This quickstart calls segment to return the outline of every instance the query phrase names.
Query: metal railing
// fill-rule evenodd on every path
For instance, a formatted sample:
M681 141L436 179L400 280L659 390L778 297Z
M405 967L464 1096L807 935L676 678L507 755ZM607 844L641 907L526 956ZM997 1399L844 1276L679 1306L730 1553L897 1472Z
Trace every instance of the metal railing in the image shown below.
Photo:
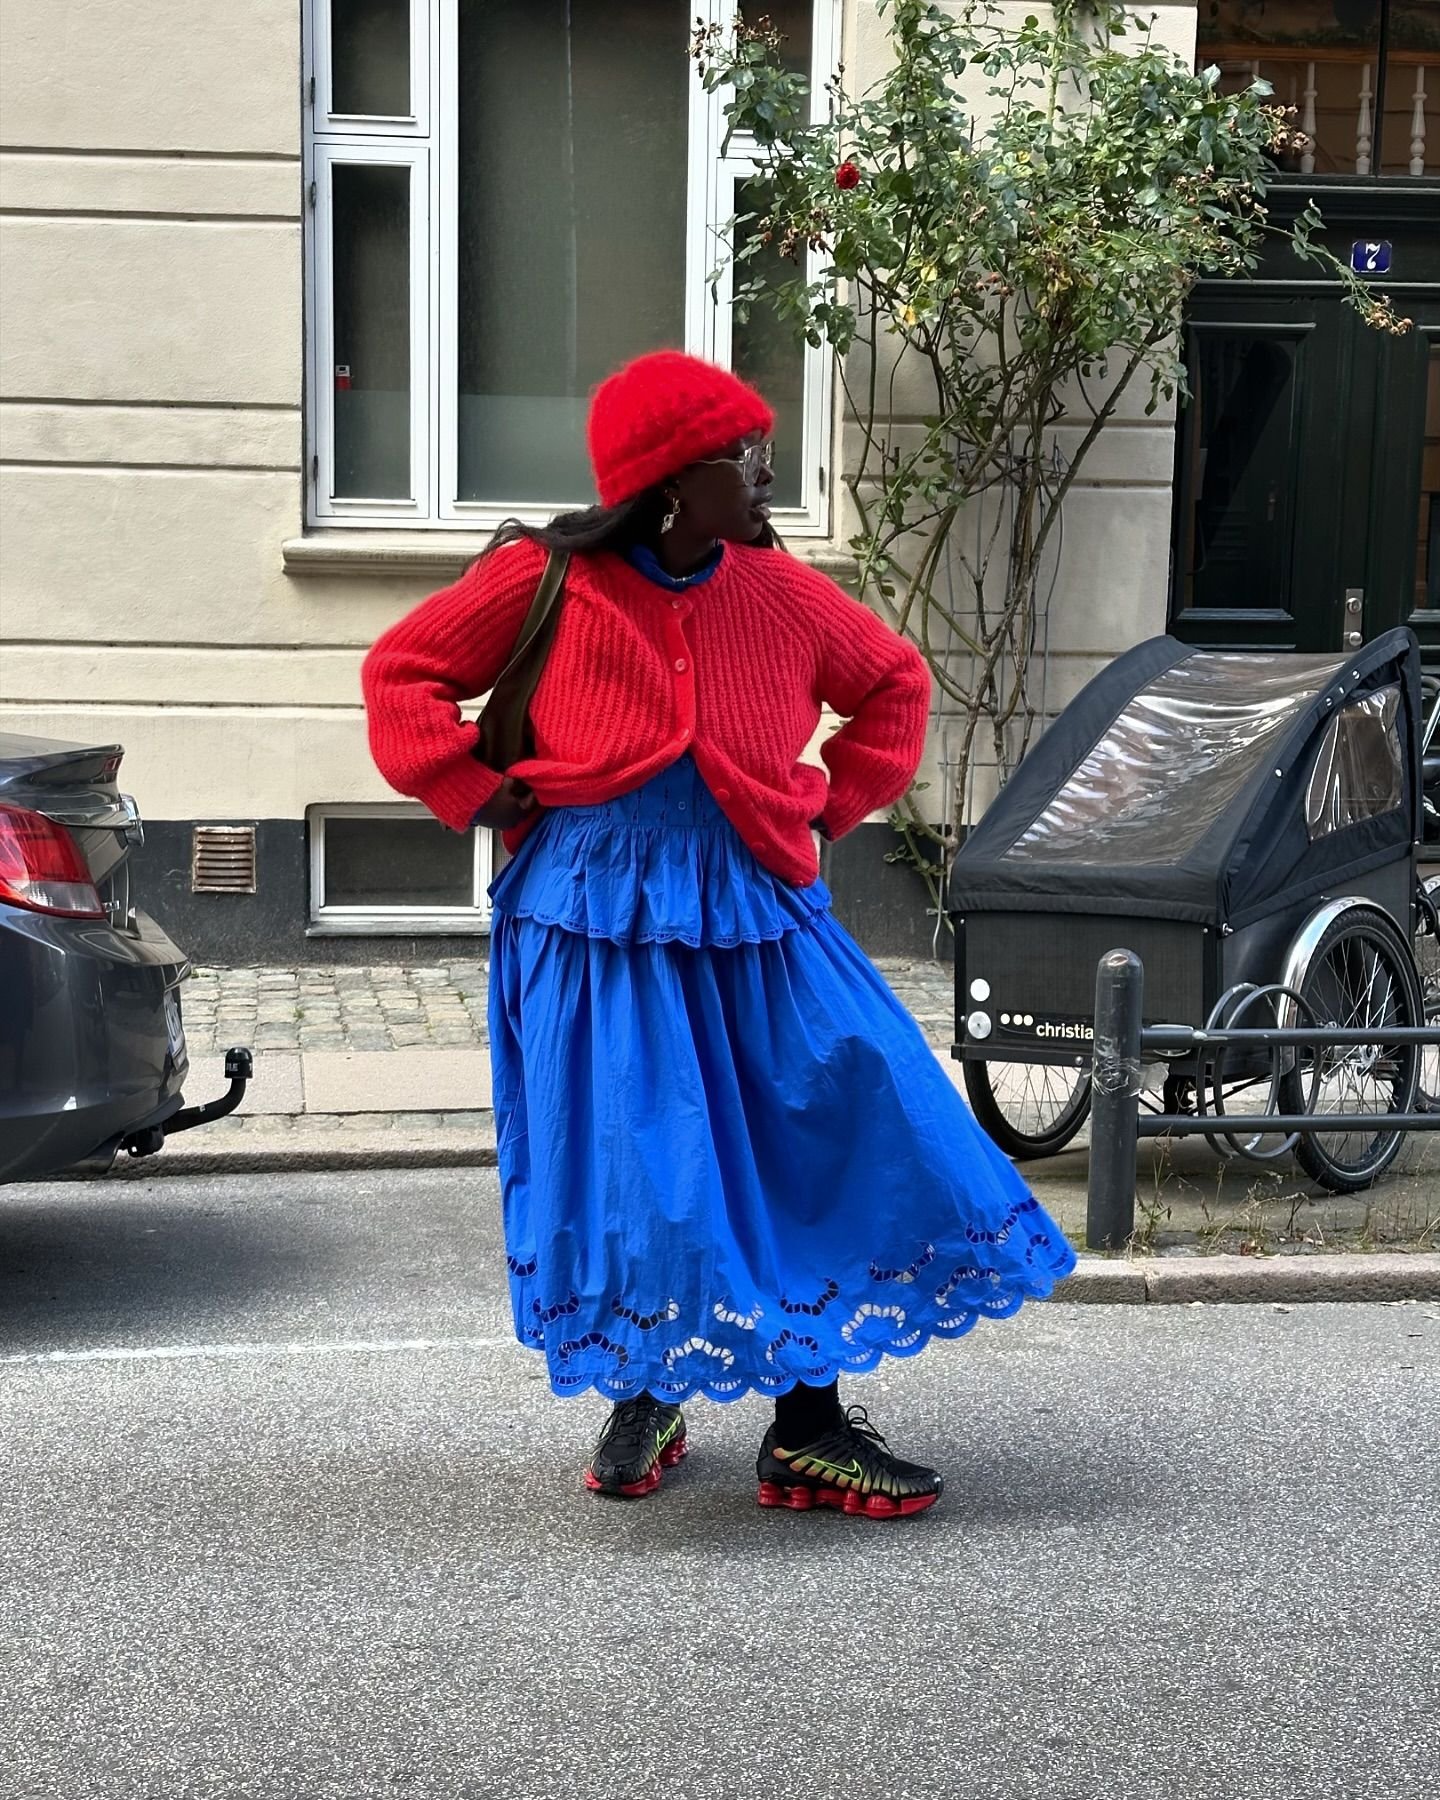
M1090 1249L1122 1248L1135 1231L1136 1165L1139 1142L1147 1138L1196 1135L1233 1140L1238 1129L1264 1135L1321 1132L1440 1131L1440 1112L1230 1114L1206 1111L1198 1100L1196 1113L1139 1113L1145 1063L1234 1050L1332 1048L1411 1044L1440 1049L1440 1026L1400 1027L1389 1025L1352 1029L1329 1026L1218 1028L1143 1025L1144 971L1138 955L1118 949L1101 958L1097 973L1092 1080L1091 1140L1085 1241Z

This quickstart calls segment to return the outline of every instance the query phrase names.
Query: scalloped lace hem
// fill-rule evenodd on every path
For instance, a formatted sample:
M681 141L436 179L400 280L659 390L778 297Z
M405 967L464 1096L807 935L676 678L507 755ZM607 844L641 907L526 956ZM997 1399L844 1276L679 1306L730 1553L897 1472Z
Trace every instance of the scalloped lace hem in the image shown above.
M1017 1296L1008 1311L992 1313L973 1312L954 1321L947 1330L938 1325L917 1335L917 1340L875 1347L856 1357L828 1360L801 1374L771 1375L756 1369L709 1380L699 1377L682 1384L670 1378L641 1372L628 1379L601 1371L577 1371L572 1378L558 1378L552 1368L550 1383L554 1395L564 1398L592 1391L609 1400L620 1402L647 1392L670 1403L681 1404L701 1397L724 1404L753 1394L774 1398L802 1384L823 1386L844 1376L871 1373L887 1358L898 1359L916 1356L933 1340L965 1336L982 1317L1008 1318L1018 1311L1027 1296Z
M969 1333L982 1318L1005 1319L1014 1316L1028 1300L1044 1300L1070 1269L1064 1268L1024 1286L999 1287L984 1301L918 1319L911 1313L891 1337L853 1345L822 1344L804 1320L782 1333L785 1350L814 1352L803 1368L779 1368L740 1356L731 1348L696 1335L659 1360L642 1362L596 1331L570 1343L547 1347L542 1333L533 1329L518 1334L522 1346L548 1355L551 1390L560 1398L592 1392L617 1403L647 1392L675 1405L700 1397L725 1404L752 1394L773 1398L804 1384L821 1387L841 1377L871 1373L887 1359L898 1360L917 1356L934 1339L956 1339ZM865 1303L849 1324L892 1316L901 1309Z

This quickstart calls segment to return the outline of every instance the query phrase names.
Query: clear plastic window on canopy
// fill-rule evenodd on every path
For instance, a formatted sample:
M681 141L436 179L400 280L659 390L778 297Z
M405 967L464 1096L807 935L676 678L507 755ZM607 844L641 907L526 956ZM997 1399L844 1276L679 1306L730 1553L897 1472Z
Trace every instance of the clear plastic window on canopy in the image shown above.
M1330 684L1346 665L1329 656L1257 655L1198 652L1163 672L1132 698L1043 811L1006 854L1009 859L1083 865L1160 865L1174 863L1194 848L1265 763L1301 711Z
M1306 819L1311 841L1326 837L1352 825L1396 811L1404 801L1404 756L1399 729L1401 698L1399 685L1393 685L1348 703L1328 726L1320 744L1306 795Z

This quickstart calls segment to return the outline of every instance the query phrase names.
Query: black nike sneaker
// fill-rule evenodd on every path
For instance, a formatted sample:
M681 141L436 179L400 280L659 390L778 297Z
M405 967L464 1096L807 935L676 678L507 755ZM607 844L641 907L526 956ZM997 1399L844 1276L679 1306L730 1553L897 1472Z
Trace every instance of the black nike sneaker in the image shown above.
M677 1464L687 1453L686 1429L681 1409L643 1394L636 1399L619 1404L613 1410L597 1444L584 1478L586 1487L596 1493L634 1498L647 1496L661 1484L663 1470Z
M766 1433L757 1462L758 1500L762 1507L802 1510L825 1507L868 1518L887 1519L913 1515L930 1508L940 1496L944 1482L937 1471L895 1458L861 1406L851 1406L840 1423L809 1445L791 1449L778 1444L776 1426Z

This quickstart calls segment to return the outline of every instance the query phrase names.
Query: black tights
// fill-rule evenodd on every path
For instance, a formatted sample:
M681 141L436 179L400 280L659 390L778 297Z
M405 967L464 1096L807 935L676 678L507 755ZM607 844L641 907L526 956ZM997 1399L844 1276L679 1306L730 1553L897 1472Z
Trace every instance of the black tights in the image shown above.
M796 1447L811 1443L839 1424L844 1417L838 1393L838 1381L822 1387L798 1384L788 1392L777 1397L775 1404L775 1418L777 1434L783 1446Z
M811 1443L838 1425L845 1417L838 1393L838 1381L822 1386L797 1385L790 1391L777 1397L775 1403L775 1421L778 1438L785 1447L798 1447ZM653 1396L646 1396L657 1404L669 1404Z

